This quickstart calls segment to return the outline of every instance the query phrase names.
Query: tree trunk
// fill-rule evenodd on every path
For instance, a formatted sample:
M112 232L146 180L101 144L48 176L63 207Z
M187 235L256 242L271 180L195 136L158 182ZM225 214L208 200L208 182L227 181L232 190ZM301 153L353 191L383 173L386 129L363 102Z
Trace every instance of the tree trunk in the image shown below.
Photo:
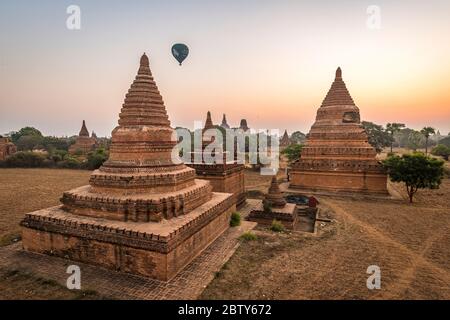
M425 148L426 149L425 152L426 156L428 153L428 137L426 137Z

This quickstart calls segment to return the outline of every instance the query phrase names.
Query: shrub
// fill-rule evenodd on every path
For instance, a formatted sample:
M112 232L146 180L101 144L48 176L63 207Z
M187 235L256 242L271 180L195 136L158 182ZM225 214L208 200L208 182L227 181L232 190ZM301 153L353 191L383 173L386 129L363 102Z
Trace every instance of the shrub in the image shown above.
M436 156L440 156L446 160L448 161L449 160L450 152L450 147L448 147L442 144L439 144L431 150L431 154L432 154Z
M271 213L272 211L272 205L268 202L263 200L263 209L264 213Z
M297 160L300 156L303 146L302 144L291 144L280 153L287 156L289 162L291 162Z
M240 240L241 239L245 241L254 241L258 239L257 235L250 231L248 231L244 233L240 236Z
M99 168L108 158L108 153L102 148L100 148L95 151L88 154L87 161L87 168L91 170L94 170Z
M283 232L285 229L282 223L274 219L272 222L270 229L275 232Z
M230 226L233 227L239 226L241 223L241 215L237 212L233 212L235 213L232 213L230 222Z
M82 168L82 162L81 162L75 158L67 156L65 159L65 160L59 162L57 165L59 168L78 169Z
M45 158L42 154L37 153L28 151L24 151L26 152L18 152L7 158L4 162L5 162L5 166L10 167L21 167L25 168L30 167L39 167L43 165Z

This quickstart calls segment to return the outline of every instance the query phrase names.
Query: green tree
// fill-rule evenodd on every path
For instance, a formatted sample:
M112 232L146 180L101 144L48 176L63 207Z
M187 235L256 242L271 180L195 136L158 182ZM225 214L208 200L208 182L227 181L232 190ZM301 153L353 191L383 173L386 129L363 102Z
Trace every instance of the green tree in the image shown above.
M14 144L15 143L23 136L38 136L42 138L43 136L41 132L37 129L33 127L25 127L16 132L13 132L10 134L11 140Z
M100 148L92 152L90 152L87 157L87 165L88 169L93 170L97 169L101 166L102 166L104 162L108 159L108 152L103 149L104 148Z
M390 147L390 151L392 154L393 150L394 134L398 132L403 128L405 128L405 124L399 123L388 123L386 126L386 131L390 134L391 138Z
M281 154L283 154L287 156L289 162L299 159L303 145L299 144L291 144L282 151Z
M41 144L43 137L38 135L24 135L19 138L15 143L19 151L31 151Z
M381 152L383 148L391 145L393 141L393 137L380 125L370 122L363 121L362 124L368 136L368 140L371 145L376 149L377 153Z
M442 144L439 144L431 150L431 154L435 155L436 156L440 156L444 158L444 159L448 161L449 160L450 152L450 147L448 147Z
M415 153L411 154L405 154L400 157L395 155L389 157L385 160L383 162L384 167L386 168L390 178L394 182L404 182L410 203L412 203L414 194L420 189L427 188L434 189L438 188L442 181L444 173L444 161L437 159L428 157L422 153Z
M412 131L411 131L408 137L407 147L412 150L415 151L422 146L423 146L424 140L424 138L422 134L418 131L414 131L416 130Z
M450 136L446 137L440 140L439 144L442 144L448 147L450 147Z
M424 135L425 139L425 153L427 156L428 152L428 143L430 135L435 134L435 129L431 127L424 127L420 132Z

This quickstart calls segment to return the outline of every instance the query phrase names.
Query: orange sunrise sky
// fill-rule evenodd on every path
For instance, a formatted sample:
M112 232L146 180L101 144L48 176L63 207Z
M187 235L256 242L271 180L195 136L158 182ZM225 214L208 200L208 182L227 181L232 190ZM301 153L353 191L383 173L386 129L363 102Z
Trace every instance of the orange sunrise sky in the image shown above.
M109 136L117 121L123 99L136 74L140 57L144 51L149 55L151 69L165 102L172 125L192 128L195 121L203 121L208 110L212 112L213 122L220 123L224 112L230 125L237 127L241 118L246 118L251 128L308 132L316 113L333 80L336 68L340 66L348 89L360 110L362 119L384 125L388 122L401 122L417 130L425 126L433 126L446 135L450 130L450 1L442 1L199 1L75 1L81 10L81 30L69 30L66 26L67 8L74 1L21 1L0 2L0 135L27 126L34 126L47 135L76 135L84 118L89 129L101 136ZM189 45L190 55L180 67L171 54L171 45L181 42ZM368 28L368 5L377 5L380 9L380 29Z

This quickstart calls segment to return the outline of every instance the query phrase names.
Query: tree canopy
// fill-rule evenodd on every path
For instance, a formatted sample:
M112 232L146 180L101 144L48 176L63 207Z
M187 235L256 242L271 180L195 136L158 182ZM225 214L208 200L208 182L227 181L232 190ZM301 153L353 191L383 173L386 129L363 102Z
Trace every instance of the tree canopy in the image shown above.
M444 163L442 160L429 157L421 153L416 152L411 154L405 154L401 156L394 155L389 157L383 161L383 164L387 170L390 178L393 182L404 182L410 202L412 203L414 194L420 189L427 188L434 189L438 188L442 181L444 174Z

